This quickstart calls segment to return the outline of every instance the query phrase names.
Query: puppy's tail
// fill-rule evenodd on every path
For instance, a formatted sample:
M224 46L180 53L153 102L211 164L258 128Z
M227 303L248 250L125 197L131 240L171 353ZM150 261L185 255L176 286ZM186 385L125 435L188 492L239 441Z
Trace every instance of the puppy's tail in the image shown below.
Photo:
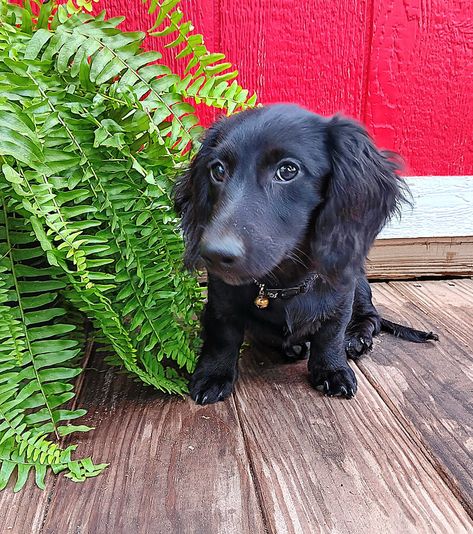
M430 340L437 341L439 340L439 336L432 332L426 332L418 330L402 325L392 322L381 317L381 331L386 332L402 339L417 343L424 343Z

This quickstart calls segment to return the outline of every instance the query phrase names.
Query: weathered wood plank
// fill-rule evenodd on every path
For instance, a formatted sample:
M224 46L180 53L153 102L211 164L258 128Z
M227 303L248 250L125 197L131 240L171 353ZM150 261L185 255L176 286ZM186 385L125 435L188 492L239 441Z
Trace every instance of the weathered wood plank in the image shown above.
M237 390L236 400L252 462L253 469L269 531L276 534L287 533L348 532L356 534L368 532L393 533L472 532L473 523L458 501L376 392L359 371L359 392L353 401L325 398L308 386L306 375L306 363L283 365L259 354L253 356L247 353Z
M86 377L87 387L80 404L89 410L86 423L98 428L81 439L81 450L93 454L95 458L112 463L100 477L81 484L74 484L62 478L57 482L43 529L44 534L53 534L69 532L90 532L96 534L135 534L196 533L223 532L228 533L265 532L249 469L249 465L233 402L228 402L206 407L199 407L187 400L162 396L110 371L89 370Z
M447 238L378 239L371 250L366 265L367 274L369 278L391 280L435 276L468 276L473 274L473 237L445 237Z
M385 401L389 403L399 418L429 454L432 460L466 508L473 512L473 367L471 319L473 315L473 280L458 281L374 284L374 297L380 311L390 319L424 329L439 332L441 342L434 344L416 345L387 336L381 336L371 354L360 361L359 365Z
M0 492L0 515L1 519L0 532L11 534L39 534L48 505L48 498L54 483L51 477L47 481L45 490L41 490L33 484L32 476L27 484L20 492L15 494L12 490L14 484L10 481L9 485L4 491Z
M77 485L59 478L48 511L47 495L29 487L12 499L12 493L0 493L0 508L6 531L15 534L72 532L117 533L220 532L240 534L268 532L370 532L391 533L472 532L473 524L456 497L468 508L471 495L472 375L466 376L457 364L467 358L471 368L473 334L469 329L473 308L473 281L467 280L438 282L374 284L376 301L391 319L403 319L420 327L437 329L443 340L434 346L409 344L384 335L371 354L359 363L369 382L358 372L360 391L352 402L323 398L307 385L305 364L285 365L257 354L255 362L247 352L236 397L238 418L233 401L202 409L182 400L162 397L102 368L86 371L86 389L80 400L89 409L88 424L97 424L97 430L82 437L81 451L113 464L100 478ZM249 469L250 464L262 508L261 513ZM238 419L243 423L245 444L242 440Z
M396 239L377 239L369 253L366 265L366 271L368 278L376 280L399 280L426 277L455 276L473 276L473 236L463 237ZM206 273L202 272L199 278L202 283L206 283L207 279Z
M407 205L402 206L402 215L400 219L395 218L383 229L370 252L367 264L367 273L372 278L389 280L433 276L467 276L473 274L473 176L440 176L438 177L411 177L405 178L412 192L413 208Z

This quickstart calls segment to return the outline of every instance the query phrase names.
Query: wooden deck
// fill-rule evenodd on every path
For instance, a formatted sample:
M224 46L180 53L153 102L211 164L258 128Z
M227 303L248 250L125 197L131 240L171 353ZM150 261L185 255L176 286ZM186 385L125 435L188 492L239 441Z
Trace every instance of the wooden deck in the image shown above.
M86 423L98 428L82 437L80 451L112 464L102 476L77 485L62 477L48 477L46 492L31 485L15 496L10 489L0 494L1 533L24 534L154 534L365 533L473 533L473 280L381 283L374 286L375 300L386 317L440 333L440 344L416 345L384 335L377 339L373 352L354 367L359 381L359 393L350 401L325 397L308 387L305 362L285 365L274 355L246 352L241 361L241 375L235 395L226 402L200 408L187 400L161 396L104 367L97 357L90 360L78 401L89 410Z

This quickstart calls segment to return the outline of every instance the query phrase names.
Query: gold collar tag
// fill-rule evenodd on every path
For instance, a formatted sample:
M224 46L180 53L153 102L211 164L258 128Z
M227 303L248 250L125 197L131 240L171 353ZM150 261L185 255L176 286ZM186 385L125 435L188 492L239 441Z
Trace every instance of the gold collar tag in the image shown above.
M259 293L257 297L255 298L254 303L258 309L264 309L268 307L269 303L269 299L267 295L265 293L265 289L264 284L259 284Z

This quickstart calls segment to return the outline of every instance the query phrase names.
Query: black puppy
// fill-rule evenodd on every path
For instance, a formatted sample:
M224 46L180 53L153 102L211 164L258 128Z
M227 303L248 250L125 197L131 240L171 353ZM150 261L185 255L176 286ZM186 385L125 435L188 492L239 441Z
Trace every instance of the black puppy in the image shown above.
M378 232L404 199L405 183L396 175L397 167L391 153L378 151L361 125L343 117L324 118L294 105L275 105L247 111L220 120L209 129L188 173L178 180L175 190L176 209L181 216L186 247L185 264L190 270L204 260L209 274L208 300L203 319L203 349L189 389L192 397L199 404L212 403L229 397L237 377L239 352L246 330L252 338L282 349L288 357L303 358L310 342L309 370L311 383L329 395L353 396L357 388L355 375L347 363L347 356L355 359L372 347L372 337L382 329L415 342L424 342L437 336L391 323L381 318L372 303L370 288L364 273L365 258Z

